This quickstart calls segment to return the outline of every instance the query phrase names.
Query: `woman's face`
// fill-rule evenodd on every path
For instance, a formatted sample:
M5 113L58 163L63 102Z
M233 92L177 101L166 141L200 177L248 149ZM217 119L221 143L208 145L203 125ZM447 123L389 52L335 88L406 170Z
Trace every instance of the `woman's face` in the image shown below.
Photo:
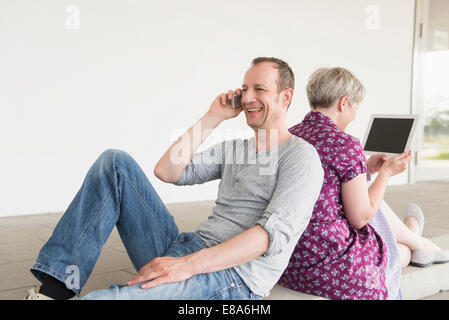
M344 126L345 130L346 128L356 117L359 106L361 102L357 103L352 103L350 106L349 102L346 109L345 107L344 120Z
M352 103L354 104L350 105L350 109L353 109L351 110L352 116L352 117L350 121L351 123L356 117L357 113L360 103Z

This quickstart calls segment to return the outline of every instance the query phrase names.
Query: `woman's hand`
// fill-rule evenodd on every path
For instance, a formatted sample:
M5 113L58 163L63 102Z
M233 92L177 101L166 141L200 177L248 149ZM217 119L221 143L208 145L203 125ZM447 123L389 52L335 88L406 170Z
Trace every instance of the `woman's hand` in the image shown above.
M398 156L387 159L382 165L380 169L380 172L384 172L386 174L390 177L398 174L404 171L407 167L408 162L412 159L412 152L411 150L398 155Z
M187 257L170 257L166 256L164 257L159 257L154 259L140 269L137 275L131 280L126 283L128 286L137 284L143 282L147 282L141 285L141 289L146 289L166 283L177 282L191 278L193 274L187 262Z
M367 167L370 174L372 175L380 171L380 167L381 168L383 164L388 158L386 154L378 154L371 156L367 161Z

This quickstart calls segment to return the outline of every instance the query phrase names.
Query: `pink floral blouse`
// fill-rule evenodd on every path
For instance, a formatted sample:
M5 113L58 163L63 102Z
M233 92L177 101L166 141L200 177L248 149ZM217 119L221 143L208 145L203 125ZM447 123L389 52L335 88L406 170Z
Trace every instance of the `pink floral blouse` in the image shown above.
M359 140L341 131L331 119L319 112L309 112L302 122L289 129L290 132L314 145L320 157L324 171L324 181L319 198L315 205L310 223L302 235L293 252L288 265L278 283L282 286L306 293L333 299L387 299L387 289L385 285L385 273L387 262L387 247L381 238L370 224L358 230L350 225L344 214L341 195L341 184L351 180L360 174L367 172L366 160Z

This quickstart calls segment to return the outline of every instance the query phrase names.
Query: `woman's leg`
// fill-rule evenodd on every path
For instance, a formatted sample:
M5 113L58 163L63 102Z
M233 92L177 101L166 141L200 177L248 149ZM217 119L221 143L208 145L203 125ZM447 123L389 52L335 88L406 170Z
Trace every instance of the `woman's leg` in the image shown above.
M417 220L413 217L408 217L404 224L388 205L384 200L382 203L382 209L392 231L398 244L398 248L401 258L401 262L405 263L406 261L410 262L410 251L419 250L437 251L442 250L430 240L419 235L419 228Z
M422 238L418 233L416 229L412 230L405 224L399 218L388 205L384 200L382 203L382 209L390 227L395 237L397 242L406 246L411 250L423 249Z
M397 246L400 258L401 266L401 268L404 268L409 265L411 258L411 251L407 246L400 243L397 243Z

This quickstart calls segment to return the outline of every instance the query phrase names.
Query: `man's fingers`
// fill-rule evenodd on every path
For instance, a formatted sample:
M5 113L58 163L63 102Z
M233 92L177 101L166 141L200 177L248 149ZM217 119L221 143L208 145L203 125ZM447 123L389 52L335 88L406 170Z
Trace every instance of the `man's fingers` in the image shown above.
M166 283L166 279L163 277L159 277L154 280L141 285L142 290L143 289L147 289L161 285L165 283Z
M228 100L232 100L232 99L234 95L234 91L232 90L228 90L227 94L227 98Z
M220 97L220 101L223 106L226 105L226 94L222 94Z
M219 96L219 100L222 105L224 106L230 103L231 102L234 95L242 95L242 93L241 89L236 89L235 91L233 90L229 90L225 93L223 93Z
M138 274L132 279L125 284L128 285L134 285L145 281L150 280L147 276Z
M143 282L151 280L158 277L158 274L154 272L153 272L142 275L138 275L134 278L127 282L126 285L130 286L133 285Z
M127 286L131 286L139 283L144 281L143 277L141 276L137 276L135 277L126 283Z

